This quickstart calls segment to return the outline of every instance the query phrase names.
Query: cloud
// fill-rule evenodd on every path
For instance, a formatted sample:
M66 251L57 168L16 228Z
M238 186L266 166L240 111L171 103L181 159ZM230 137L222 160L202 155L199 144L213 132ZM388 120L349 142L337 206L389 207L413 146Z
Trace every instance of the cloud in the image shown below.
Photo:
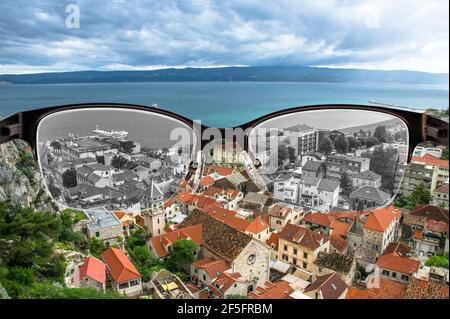
M110 70L115 68L131 70L194 66L205 67L235 65L303 65L384 69L403 69L436 72L448 72L449 39L448 20L448 2L437 0L356 1L350 0L326 0L320 1L298 0L276 0L271 1L243 0L220 1L206 0L178 1L173 0L157 1L133 0L98 1L80 0L45 1L5 0L0 3L0 73L11 73L61 71L85 69ZM67 15L65 8L70 3L77 3L80 9L80 29L70 29L65 26Z

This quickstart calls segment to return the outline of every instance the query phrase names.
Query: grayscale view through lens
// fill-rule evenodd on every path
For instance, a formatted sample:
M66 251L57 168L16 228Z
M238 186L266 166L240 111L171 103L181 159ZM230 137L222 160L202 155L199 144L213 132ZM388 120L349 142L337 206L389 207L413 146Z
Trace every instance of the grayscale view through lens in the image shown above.
M110 210L123 210L137 213L144 209L157 208L162 205L163 201L175 192L186 172L191 159L193 140L192 129L185 124L173 118L153 113L133 110L103 109L82 109L57 112L46 117L40 122L37 135L39 163L48 190L56 201L64 206L83 209L100 207Z
M256 126L250 134L250 150L254 158L259 160L261 164L259 170L264 179L271 181L271 190L275 199L292 204L324 212L336 210L363 210L388 205L393 199L403 178L403 165L407 162L408 146L408 129L402 120L387 114L373 111L333 109L293 113L268 120Z

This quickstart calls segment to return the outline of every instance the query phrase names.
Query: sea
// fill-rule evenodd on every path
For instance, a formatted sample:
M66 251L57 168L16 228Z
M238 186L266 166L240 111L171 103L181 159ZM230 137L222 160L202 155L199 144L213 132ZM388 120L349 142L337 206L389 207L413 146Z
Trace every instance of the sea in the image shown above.
M140 83L125 83L22 85L0 84L0 117L5 117L16 112L38 108L76 103L101 102L128 103L149 106L156 104L161 108L175 112L193 120L200 120L204 124L215 127L230 127L239 125L275 111L291 107L307 105L341 103L370 104L374 102L418 109L434 108L447 109L449 105L449 85L436 85L385 83L371 83L285 82L162 82Z

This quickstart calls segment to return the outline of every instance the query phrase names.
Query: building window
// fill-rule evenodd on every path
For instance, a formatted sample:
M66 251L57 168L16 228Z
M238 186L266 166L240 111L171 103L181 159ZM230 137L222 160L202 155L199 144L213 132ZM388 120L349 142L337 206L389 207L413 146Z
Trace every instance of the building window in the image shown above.
M408 281L409 280L409 276L405 275L402 275L401 278L403 281Z
M96 232L95 235L96 237L100 237L100 232Z
M393 278L396 278L397 276L396 272L393 272L392 275Z
M307 263L305 262L303 262L303 265L302 265L304 269L307 269Z
M389 271L385 270L383 270L382 273L383 275L388 276L389 276Z
M282 257L283 260L288 261L288 256L283 254Z
M287 251L288 249L287 245L284 245L284 251Z
M294 254L297 255L297 249L294 248L293 251Z
M308 258L308 255L305 251L303 254L303 258L306 259Z
M207 281L206 280L206 276L207 275L203 274L203 280Z

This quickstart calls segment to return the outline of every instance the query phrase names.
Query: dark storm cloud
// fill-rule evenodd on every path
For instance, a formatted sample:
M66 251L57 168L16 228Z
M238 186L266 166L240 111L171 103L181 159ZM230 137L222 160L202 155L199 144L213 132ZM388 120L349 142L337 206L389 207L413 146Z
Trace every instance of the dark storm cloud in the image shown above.
M95 1L89 0L67 1L13 1L7 0L0 3L0 73L14 73L92 69L108 70L113 69L150 69L165 66L269 65L320 65L385 69L405 69L448 72L448 2L423 0L373 1L352 1L326 0L322 1L290 0L268 1L241 0L229 1L145 1L135 0ZM66 28L66 6L71 3L77 3L80 9L81 24L79 29Z

